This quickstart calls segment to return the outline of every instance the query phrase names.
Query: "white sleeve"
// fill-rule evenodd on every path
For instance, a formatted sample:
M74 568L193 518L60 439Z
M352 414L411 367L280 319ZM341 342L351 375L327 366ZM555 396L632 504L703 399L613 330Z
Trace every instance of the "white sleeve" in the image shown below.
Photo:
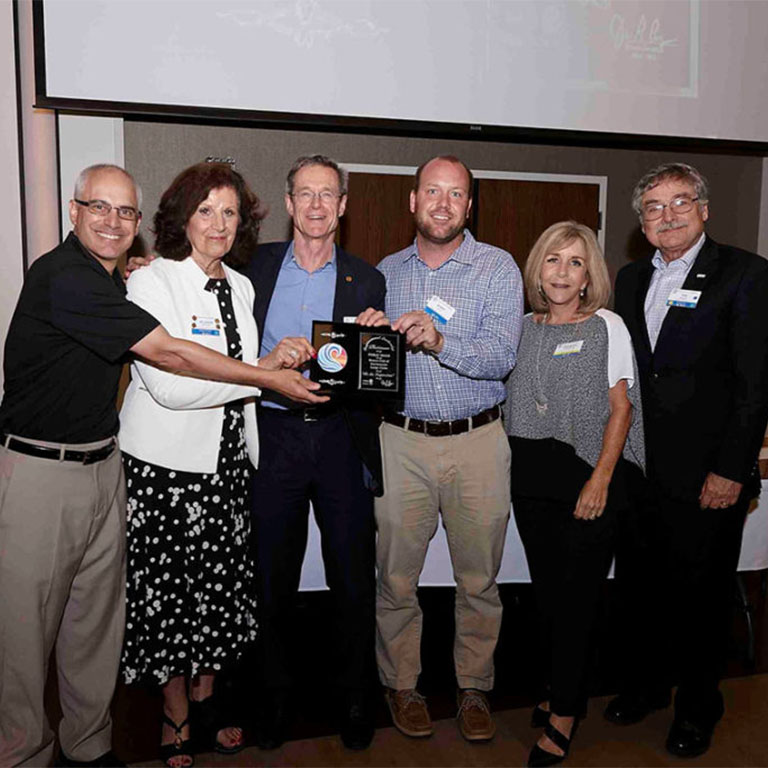
M213 381L180 374L170 373L138 360L134 360L131 373L138 376L154 400L164 407L176 410L198 409L219 406L238 399L261 395L260 389L255 387ZM159 320L170 334L182 338L183 334L175 325L173 296L166 283L153 273L150 266L133 272L127 284L127 298L143 308Z
M634 370L634 357L630 334L620 316L608 310L601 309L596 312L605 321L608 337L608 376L609 388L613 387L621 380L625 380L629 388L633 387L635 377Z

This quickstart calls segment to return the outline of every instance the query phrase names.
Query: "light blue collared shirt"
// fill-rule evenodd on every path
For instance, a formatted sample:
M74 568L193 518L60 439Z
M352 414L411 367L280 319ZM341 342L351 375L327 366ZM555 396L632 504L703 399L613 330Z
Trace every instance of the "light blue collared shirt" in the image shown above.
M431 269L421 259L415 242L407 248L384 259L378 266L387 281L386 314L393 322L406 312L424 309L431 296L436 295L457 310L446 324L437 326L444 337L444 344L439 356L423 352L407 355L405 415L412 418L444 421L468 417L502 402L506 396L503 379L514 365L521 331L523 302L521 274L512 256L502 249L476 241L469 231L465 229L463 242L439 268Z
M702 234L698 241L680 257L670 262L666 261L657 248L652 260L654 270L645 299L644 310L651 349L654 351L660 330L669 308L667 301L672 291L682 287L705 241L705 234Z
M262 355L267 355L284 337L304 337L311 341L312 335L312 324L314 320L324 321L331 320L333 316L337 269L335 245L332 257L324 266L313 272L309 272L299 265L295 258L293 240L289 245L280 268L262 331ZM263 399L262 405L282 407Z

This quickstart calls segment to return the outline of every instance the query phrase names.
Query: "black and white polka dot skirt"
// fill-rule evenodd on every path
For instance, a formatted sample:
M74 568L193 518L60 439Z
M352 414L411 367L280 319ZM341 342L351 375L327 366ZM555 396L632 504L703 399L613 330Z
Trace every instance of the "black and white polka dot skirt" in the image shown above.
M217 474L202 474L174 471L144 462L124 453L128 498L128 529L126 630L122 661L125 682L149 681L162 685L175 676L214 672L237 659L256 636L256 610L250 553L249 480L248 460L244 445L229 457L221 456ZM242 422L242 411L228 406L224 423Z
M250 465L245 442L243 408L241 402L225 405L217 473L205 474L176 471L144 462L124 452L123 456L128 494L126 628L121 667L126 682L152 682L162 685L174 676L215 672L238 659L256 636L256 608L253 568L250 551ZM231 322L226 329L230 356L240 357L239 335Z

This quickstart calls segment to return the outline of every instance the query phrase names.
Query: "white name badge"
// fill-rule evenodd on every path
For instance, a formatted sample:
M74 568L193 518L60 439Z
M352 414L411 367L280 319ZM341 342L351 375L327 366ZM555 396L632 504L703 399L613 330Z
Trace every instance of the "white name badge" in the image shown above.
M674 289L669 295L667 301L667 305L671 307L679 307L692 309L696 307L701 295L701 290L696 290Z
M575 341L562 343L557 345L553 354L556 357L579 353L583 347L584 340Z
M425 311L438 321L443 324L447 323L455 313L455 308L434 294L426 303Z
M196 316L198 315L192 315L191 331L192 335L204 335L219 336L221 333L221 322L219 318Z

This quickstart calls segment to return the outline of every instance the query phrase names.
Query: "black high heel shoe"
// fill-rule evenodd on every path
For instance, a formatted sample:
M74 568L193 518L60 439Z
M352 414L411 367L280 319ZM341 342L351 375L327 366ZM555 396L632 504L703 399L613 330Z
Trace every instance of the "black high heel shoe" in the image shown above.
M530 751L527 764L528 768L546 768L560 763L564 761L568 755L569 749L577 727L578 720L576 717L569 737L567 737L561 732L548 720L544 730L545 735L558 747L564 752L561 756L543 749L536 743Z
M532 728L544 728L549 721L551 710L549 709L545 709L539 704L532 709L530 724ZM586 705L576 714L576 719L580 721L587 717ZM548 699L545 703L549 703Z
M544 728L549 722L550 710L544 709L539 705L537 704L532 711L531 716L530 724L532 728Z

